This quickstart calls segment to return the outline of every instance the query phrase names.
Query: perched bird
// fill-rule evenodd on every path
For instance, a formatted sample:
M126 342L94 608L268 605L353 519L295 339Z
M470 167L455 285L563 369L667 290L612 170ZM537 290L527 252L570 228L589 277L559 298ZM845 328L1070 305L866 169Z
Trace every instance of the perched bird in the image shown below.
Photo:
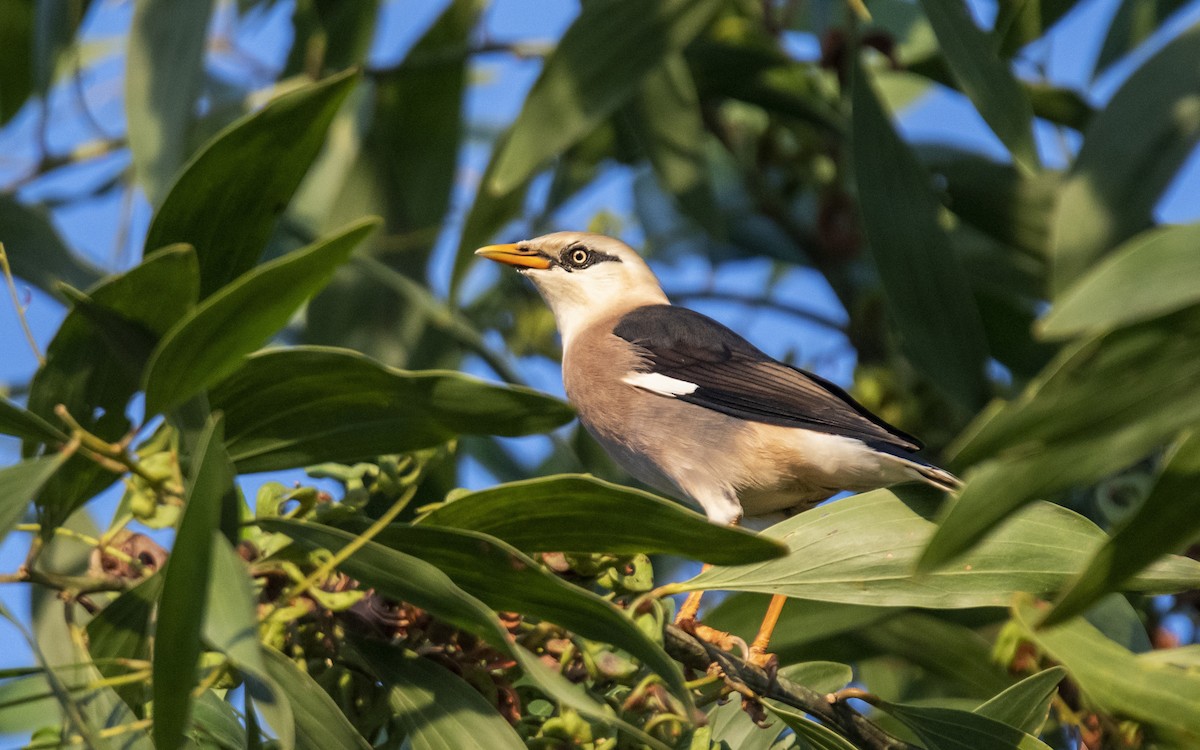
M583 425L623 469L655 489L698 503L713 523L737 523L744 517L805 510L843 490L863 491L915 479L948 491L960 486L958 478L916 456L920 442L869 412L834 383L771 358L724 325L700 313L671 305L650 268L629 246L611 237L591 233L560 232L517 243L482 247L475 254L514 267L532 281L553 312L563 341L563 386ZM767 663L766 647L784 598L775 596L763 626L749 650L752 662ZM695 593L682 607L677 621L693 628L700 597Z

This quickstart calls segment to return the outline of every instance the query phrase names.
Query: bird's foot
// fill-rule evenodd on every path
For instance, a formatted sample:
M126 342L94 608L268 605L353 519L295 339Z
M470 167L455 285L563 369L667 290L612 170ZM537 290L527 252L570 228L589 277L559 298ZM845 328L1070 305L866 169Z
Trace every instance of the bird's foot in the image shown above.
M680 618L674 623L678 627L699 639L724 651L732 652L736 649L743 658L748 658L750 653L749 648L744 640L727 632L715 629L697 621L693 618Z
M758 667L766 672L770 681L774 682L779 666L779 662L777 656L772 653L767 653L764 648L753 645L749 649L746 655L746 661Z

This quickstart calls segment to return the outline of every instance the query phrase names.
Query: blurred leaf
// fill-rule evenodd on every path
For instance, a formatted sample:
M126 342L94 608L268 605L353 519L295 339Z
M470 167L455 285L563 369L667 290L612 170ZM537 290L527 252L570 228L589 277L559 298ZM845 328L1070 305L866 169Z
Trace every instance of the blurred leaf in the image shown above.
M0 434L15 436L33 443L40 443L48 445L67 442L68 438L65 434L41 417L5 399L0 398Z
M811 750L857 750L855 745L832 730L808 718L805 714L776 703L769 702L764 704L770 713L780 718Z
M712 524L700 514L652 494L610 483L585 475L561 475L506 484L461 495L421 518L419 523L480 531L501 539L526 552L542 551L674 554L719 564L771 559L785 553L782 545L738 528Z
M90 621L86 627L88 650L100 673L109 678L127 673L128 669L111 661L115 659L150 660L151 615L155 604L159 598L164 578L156 573L115 599ZM145 683L113 687L118 694L140 717L147 695Z
M241 723L238 715L229 704L216 695L212 690L206 690L198 696L193 706L193 724L188 737L198 744L205 743L223 750L244 750L247 746L247 730Z
M314 74L331 69L341 69L363 63L369 53L371 42L376 30L379 0L367 0L349 3L325 0L296 0L291 18L294 36L284 68L285 75L294 75L306 72Z
M1073 575L1081 571L1091 551L1100 545L1105 535L1087 519L1061 507L1041 502L1025 510L949 568L914 575L914 562L936 527L930 519L939 504L940 494L919 486L868 492L811 509L766 530L764 536L785 542L793 553L777 560L748 565L716 567L672 588L681 591L717 589L783 594L790 597L875 605L950 608L1004 606L1015 592L1043 593L1058 590ZM1200 563L1172 556L1129 583L1132 588L1158 591L1188 588L1200 580Z
M1040 171L1032 176L1023 175L1014 167L968 151L944 147L923 147L916 152L931 174L944 182L948 208L975 227L1002 242L1036 256L1042 256L1046 253L1047 237L1060 175L1052 171Z
M49 480L51 476L61 468L67 457L59 452L13 464L0 469L0 541L4 540L12 529L21 519L29 507L32 500Z
M228 449L240 471L250 472L299 467L327 461L352 461L389 453L433 447L462 434L494 434L512 436L549 431L572 419L573 411L557 399L526 388L491 384L457 372L410 372L389 368L352 351L317 347L292 347L256 353L248 358L239 370L211 390L211 404L225 412L228 422Z
M1051 288L1057 294L1079 278L1094 262L1126 240L1154 224L1154 208L1200 139L1200 104L1194 96L1200 85L1200 26L1196 25L1179 35L1133 73L1086 129L1082 146L1064 184L1052 226Z
M60 421L53 410L62 403L83 428L110 442L124 438L131 426L125 413L131 397L137 392L144 359L132 359L127 352L113 351L110 338L97 328L97 317L78 306L69 312L46 350L45 363L33 377L28 398L28 410L56 424ZM94 306L102 307L122 322L122 336L138 330L145 342L142 348L147 349L195 303L198 285L196 259L190 247L173 245L147 257L143 263L122 274L105 279L86 296ZM74 456L39 496L39 520L48 533L89 498L116 480L115 474L83 456ZM28 440L22 449L26 456L34 454L37 444Z
M347 574L386 596L413 604L428 611L452 626L478 635L503 652L513 657L527 677L551 700L562 702L590 719L619 728L658 750L667 750L666 746L614 715L609 707L601 705L581 688L547 667L533 654L515 643L494 612L481 601L458 586L443 571L419 558L372 541L366 543L338 566Z
M700 115L700 103L694 82L683 55L677 53L667 57L660 66L646 75L639 90L623 113L623 121L628 123L646 154L660 183L675 199L682 211L694 221L711 232L720 233L720 214L709 178L705 146L708 136Z
M1110 24L1102 46L1095 63L1093 78L1099 75L1117 61L1135 49L1161 27L1164 21L1187 4L1185 0L1122 0Z
M1200 288L1194 281L1200 277L1200 255L1195 252L1200 242L1200 223L1154 229L1135 236L1098 263L1084 275L1059 294L1052 309L1038 327L1039 335L1052 339L1095 333L1143 321L1200 303Z
M601 0L587 3L565 33L543 67L506 139L493 157L499 163L491 179L496 192L507 192L526 182L545 163L588 134L635 93L645 76L698 35L723 5L719 0L647 0L635 4L614 0Z
M35 3L34 16L33 59L33 71L34 89L44 97L54 81L56 69L74 45L74 37L91 4L91 0L69 0L65 2L54 0L39 0Z
M959 87L973 103L980 114L1012 155L1014 160L1028 173L1035 173L1040 165L1032 125L1033 114L1029 100L1006 62L997 57L988 35L977 26L964 0L921 0L921 4L936 34L941 51Z
M68 249L51 222L49 215L43 207L21 204L12 194L0 194L0 235L14 275L50 294L56 293L56 284L61 281L78 288L88 288L102 276L100 270Z
M843 688L854 679L853 669L850 665L829 661L808 661L786 667L780 670L780 675L790 680L819 693L831 693Z
M395 70L375 79L375 113L368 141L377 141L389 189L390 205L395 221L391 229L402 232L414 232L428 227L439 228L449 205L458 167L461 116L469 56L465 54L446 55L447 50L465 49L482 7L482 0L453 0Z
M373 538L376 543L421 559L437 567L457 585L495 610L525 613L552 622L584 637L612 644L626 650L663 678L682 701L692 702L682 674L675 662L628 617L606 600L588 590L572 585L543 569L538 563L507 544L481 533L428 526L407 526L393 524ZM365 524L352 524L349 531L285 520L262 520L259 525L268 530L281 532L311 548L338 549L353 541L354 534L365 531Z
M0 736L14 734L28 734L44 726L58 725L62 720L62 714L57 697L40 668L34 668L33 674L3 680L0 684ZM60 677L69 689L76 690L82 680L76 674L69 674L69 669L60 669Z
M146 412L151 415L172 409L200 391L234 372L247 354L263 344L282 327L301 305L327 283L334 270L347 259L360 242L379 225L378 219L368 217L312 244L255 268L204 301L167 332L147 364L145 376Z
M193 455L184 509L181 515L174 545L163 573L164 578L157 612L152 663L152 690L154 706L154 743L161 750L170 750L182 745L191 710L191 693L197 682L197 664L201 651L201 631L205 618L205 598L196 594L207 590L212 570L212 541L218 531L223 497L230 489L235 474L222 445L222 427L218 417L210 419Z
M231 124L207 144L187 164L152 219L144 246L149 251L177 241L194 245L200 262L201 296L205 298L255 265L276 223L325 140L325 134L336 111L358 79L354 72L346 72L279 96L262 109Z
M719 748L733 750L769 750L786 726L780 720L769 720L767 727L759 727L742 708L740 700L729 700L724 705L718 704L708 711L708 723L711 729L711 740Z
M477 691L460 678L434 662L377 642L354 639L354 648L362 655L364 664L387 688L388 703L392 714L406 731L405 744L415 750L442 750L449 747L458 750L524 750L526 744L504 718Z
M28 0L0 0L0 18L5 19L0 25L0 48L5 52L0 58L0 125L4 125L20 111L33 90L34 75L33 70L34 4Z
M1026 601L1014 609L1015 622L1023 628L1026 637L1051 658L1066 668L1090 704L1107 713L1131 719L1158 728L1157 739L1167 740L1173 736L1191 746L1200 740L1200 713L1194 709L1200 702L1200 674L1155 665L1144 661L1105 637L1091 625L1079 618L1058 626L1038 629L1036 624L1044 612Z
M285 698L295 717L295 747L299 750L369 750L370 746L350 722L327 693L310 675L298 668L292 660L272 648L263 648L263 653L265 665L271 676L275 687Z
M160 204L174 176L189 156L188 141L204 76L204 59L209 18L214 4L213 0L136 0L128 40L124 96L128 137L136 177L153 206Z
M863 220L888 305L900 333L903 349L917 367L961 404L973 409L982 401L985 393L984 363L987 356L986 339L967 280L938 221L939 206L930 189L930 178L904 143L899 138L873 92L862 65L856 65L853 98L853 162Z
M956 463L969 464L987 460L967 474L967 486L946 513L921 560L922 567L941 565L983 537L996 523L1032 499L1109 475L1172 439L1180 429L1200 422L1200 403L1194 397L1193 380L1179 375L1193 371L1200 359L1200 314L1184 312L1153 322L1127 328L1068 347L1016 400L984 414L957 445Z
M1131 577L1156 560L1162 553L1183 548L1200 533L1200 516L1195 512L1200 503L1200 433L1193 432L1173 450L1149 495L1131 518L1116 531L1094 555L1080 577L1061 597L1044 621L1046 625L1060 623L1084 611L1104 595L1117 590Z
M998 13L994 25L992 46L998 45L1001 56L1006 58L1011 57L1025 45L1042 37L1076 4L1077 0L1001 0L998 4Z
M928 750L1050 750L1049 746L1027 733L984 715L949 708L896 704L881 701L874 704L899 719L917 735Z
M1082 132L1089 126L1094 115L1095 111L1085 98L1074 90L1058 87L1048 83L1023 81L1022 85L1029 99L1035 116Z
M990 642L970 627L943 619L929 613L911 611L896 614L874 623L854 635L857 639L876 648L881 653L901 658L935 676L964 696L989 697L1009 687L1012 681L1004 669L993 661Z
M1057 691L1058 686L1068 671L1060 666L1055 666L1032 675L1005 690L975 709L974 713L1003 723L1035 736L1039 734L1047 718L1051 702Z

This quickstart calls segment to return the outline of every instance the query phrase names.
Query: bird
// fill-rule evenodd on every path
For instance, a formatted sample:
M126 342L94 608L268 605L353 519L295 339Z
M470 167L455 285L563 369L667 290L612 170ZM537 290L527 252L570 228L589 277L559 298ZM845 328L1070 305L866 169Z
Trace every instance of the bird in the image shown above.
M863 491L915 480L952 493L962 485L957 477L918 456L920 441L872 414L837 385L817 375L772 358L725 325L701 313L671 304L652 270L636 251L620 240L600 234L568 231L477 249L476 255L514 268L531 281L553 313L563 346L562 375L565 392L581 423L619 466L648 486L699 506L714 524L738 524L745 518L797 513L844 491ZM768 644L785 599L775 594L757 635L747 650L747 660L765 668L773 663ZM693 592L681 607L675 623L727 647L732 641L724 634L696 623L701 592Z

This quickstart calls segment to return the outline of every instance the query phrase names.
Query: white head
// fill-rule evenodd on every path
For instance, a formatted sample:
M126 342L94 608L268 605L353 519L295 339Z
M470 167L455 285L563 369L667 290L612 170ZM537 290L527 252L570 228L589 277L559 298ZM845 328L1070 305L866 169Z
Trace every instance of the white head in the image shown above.
M576 333L595 321L646 305L669 303L656 278L644 261L625 243L604 235L580 232L558 232L513 244L493 245L476 250L476 254L514 267L532 281L554 314L565 348Z

